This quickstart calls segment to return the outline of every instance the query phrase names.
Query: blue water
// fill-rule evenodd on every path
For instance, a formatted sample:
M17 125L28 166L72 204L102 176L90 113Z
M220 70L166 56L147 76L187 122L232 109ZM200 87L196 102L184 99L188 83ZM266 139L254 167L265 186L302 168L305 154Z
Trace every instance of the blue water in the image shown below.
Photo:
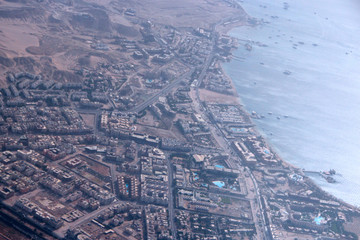
M223 188L225 185L226 184L222 181L213 181L213 184L220 188Z
M317 225L321 225L322 221L323 223L324 218L320 216L319 216L315 218L314 221Z
M199 180L199 177L197 173L193 173L194 175L194 179L195 181Z
M224 166L220 165L215 165L215 167L220 168L224 168Z
M247 130L244 128L233 127L230 129L234 132L239 132L237 133L244 132Z
M235 58L229 63L224 64L224 69L234 81L241 100L248 112L256 111L260 115L265 115L264 119L255 120L256 124L283 159L299 167L316 171L334 169L340 174L335 177L337 184L330 184L320 177L312 177L318 185L335 196L355 205L360 205L360 102L360 2L356 0L322 0L312 1L288 0L289 10L283 10L283 0L268 1L264 0L245 0L240 3L249 15L270 22L256 27L242 27L234 30L229 34L240 39L239 49L234 52ZM268 46L266 47L252 44L252 51L247 51L243 45L248 41L259 42ZM289 71L291 75L286 75L283 71Z

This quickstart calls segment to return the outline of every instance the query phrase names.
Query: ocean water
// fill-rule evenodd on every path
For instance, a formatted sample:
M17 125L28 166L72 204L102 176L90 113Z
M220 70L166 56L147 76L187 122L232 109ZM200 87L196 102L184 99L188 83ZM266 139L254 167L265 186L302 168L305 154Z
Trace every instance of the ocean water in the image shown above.
M360 0L318 0L314 1L286 0L289 8L284 10L284 0L244 0L240 3L250 16L263 20L265 23L255 27L242 27L232 30L229 34L239 39L240 46L234 53L234 60L223 65L225 71L233 80L242 103L249 112L255 111L260 115L265 115L264 119L255 120L259 130L263 133L273 147L284 160L306 170L315 171L322 171L333 169L337 171L336 179L337 183L331 184L315 174L311 176L318 185L326 191L351 204L360 206ZM249 52L243 45L248 42L253 46ZM289 74L284 74L287 70Z

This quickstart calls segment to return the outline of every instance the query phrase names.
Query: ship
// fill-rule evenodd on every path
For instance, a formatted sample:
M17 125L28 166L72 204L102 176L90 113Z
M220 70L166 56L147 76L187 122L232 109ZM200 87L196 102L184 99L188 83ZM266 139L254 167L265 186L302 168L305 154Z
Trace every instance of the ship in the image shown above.
M331 169L328 171L321 172L324 174L329 176L337 174L335 173L337 172L333 169Z
M284 2L283 5L283 9L287 10L289 8L289 4L286 2Z
M335 183L337 182L333 176L337 173L336 172L334 169L330 169L329 171L307 171L304 169L303 168L303 172L307 174L317 174L323 178L329 183Z
M254 111L252 111L251 116L252 118L256 119L260 119L260 116Z
M336 183L336 181L332 176L336 174L336 171L334 169L330 169L329 171L320 172L321 176L329 183Z
M245 46L246 50L251 51L252 49L252 45L251 45L248 43L246 43Z
M325 180L329 183L336 183L336 181L333 177L329 176L325 177Z
M291 71L287 70L286 69L283 73L283 74L288 75L292 74L291 73Z

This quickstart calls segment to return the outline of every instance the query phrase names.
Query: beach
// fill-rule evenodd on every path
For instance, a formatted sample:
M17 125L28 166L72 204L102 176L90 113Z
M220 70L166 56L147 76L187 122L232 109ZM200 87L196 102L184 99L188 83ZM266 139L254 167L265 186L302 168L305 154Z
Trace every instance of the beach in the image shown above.
M243 104L249 113L253 111L265 118L255 120L259 130L267 139L277 153L286 161L302 169L313 171L327 171L334 168L337 172L335 184L330 184L317 175L309 175L322 189L353 205L359 205L360 201L356 193L360 190L358 174L359 156L356 144L359 140L359 113L356 107L359 102L358 82L356 76L360 75L355 63L359 56L357 50L356 34L359 30L352 4L357 4L349 0L344 3L332 2L339 5L337 12L322 2L312 5L295 1L289 2L286 10L282 1L270 3L263 1L252 2L246 1L240 3L250 16L260 19L262 23L255 27L245 26L231 31L230 35L239 39L239 47L233 54L233 61L223 64L225 71L232 79ZM348 16L340 22L344 12L348 12ZM246 46L251 45L251 50Z

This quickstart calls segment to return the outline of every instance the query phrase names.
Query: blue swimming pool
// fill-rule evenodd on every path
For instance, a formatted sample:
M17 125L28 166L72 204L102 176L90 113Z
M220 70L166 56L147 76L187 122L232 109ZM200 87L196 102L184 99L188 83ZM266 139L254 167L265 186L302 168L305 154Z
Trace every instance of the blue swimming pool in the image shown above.
M246 131L245 128L231 127L231 129L230 127L231 131L236 133L245 132Z
M323 217L319 216L315 218L314 221L317 225L321 225L325 219Z
M220 188L223 188L225 185L226 184L222 181L213 181L213 184Z

